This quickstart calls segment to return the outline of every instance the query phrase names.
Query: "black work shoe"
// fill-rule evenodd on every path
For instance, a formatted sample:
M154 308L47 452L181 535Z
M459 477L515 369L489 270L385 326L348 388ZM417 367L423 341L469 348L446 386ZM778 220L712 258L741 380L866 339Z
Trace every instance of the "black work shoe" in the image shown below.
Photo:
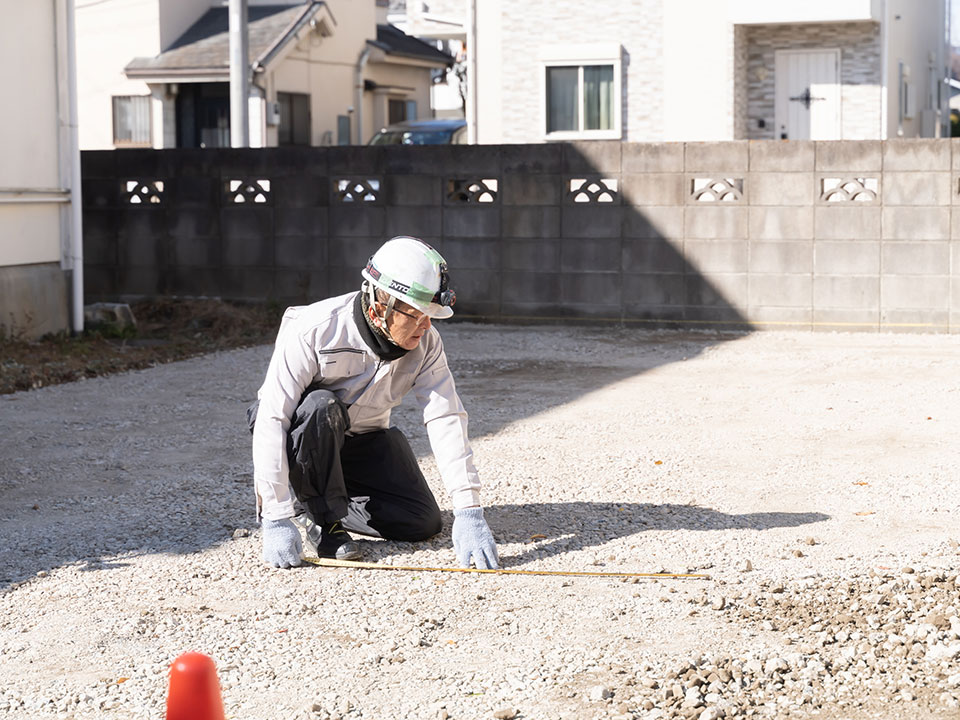
M339 521L326 525L320 526L320 539L316 546L317 557L341 560L359 560L362 556L359 546L342 526Z

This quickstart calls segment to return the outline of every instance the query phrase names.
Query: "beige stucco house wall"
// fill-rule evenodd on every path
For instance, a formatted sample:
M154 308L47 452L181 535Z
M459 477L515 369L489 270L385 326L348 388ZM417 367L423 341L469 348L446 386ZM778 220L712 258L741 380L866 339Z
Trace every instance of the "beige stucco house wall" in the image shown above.
M358 115L363 126L359 133L361 143L365 142L378 130L387 124L389 99L399 99L416 102L421 118L430 117L430 70L441 65L408 57L397 59L375 47L368 48L367 40L376 36L376 25L386 21L384 8L378 8L374 2L353 2L349 0L333 0L328 3L335 24L329 37L320 37L313 33L296 42L282 60L273 64L256 82L264 88L263 102L276 102L276 92L306 93L311 95L312 145L336 144L338 117L350 116L352 139L356 144ZM263 122L267 147L277 143L277 128ZM377 86L363 91L359 115L357 87L358 79Z
M947 94L943 85L947 67L946 0L813 0L803 3L772 3L766 0L624 0L610 3L584 23L581 7L571 0L532 0L522 3L488 0L477 3L477 135L479 143L540 142L555 139L613 138L628 141L711 141L739 139L879 139L897 137L933 137L948 134ZM548 132L546 67L581 66L615 66L615 123L602 131ZM787 74L822 72L789 64L798 58L827 65L835 80L814 76L789 92ZM788 119L799 103L822 118L829 107L829 121L811 121L809 130Z
M156 54L176 40L198 17L198 8L206 9L209 3L192 0L109 0L105 2L79 3L76 9L76 21L78 64L78 103L80 143L83 149L111 149L115 147L113 131L112 100L113 96L150 95L152 91L145 82L127 79L122 70L132 57ZM153 128L151 146L164 148L161 94L152 102Z
M16 23L0 23L0 63L7 68L29 68L29 72L9 72L4 79L7 98L17 98L15 112L12 106L0 115L0 233L0 334L30 337L69 329L68 279L71 251L71 189L74 155L69 126L69 68L66 39L68 3L64 0L36 0L25 4L16 0L0 0L0 17L17 18Z
M287 36L265 64L253 71L250 96L250 143L252 147L277 145L279 141L277 118L277 92L310 95L310 145L343 143L343 121L350 122L350 142L365 141L386 122L389 98L416 101L419 117L430 117L430 71L444 64L386 51L377 45L378 23L386 23L386 3L381 0L329 0L313 4L295 0L248 0L248 6L312 7L311 21ZM84 7L78 18L81 146L86 149L108 149L130 144L114 141L113 96L150 96L150 139L132 144L160 148L177 146L177 95L184 83L228 83L229 77L227 66L196 68L192 75L184 68L164 64L164 52L180 40L185 32L211 8L225 6L217 0L107 0ZM377 85L358 93L358 84ZM256 57L251 47L251 62Z

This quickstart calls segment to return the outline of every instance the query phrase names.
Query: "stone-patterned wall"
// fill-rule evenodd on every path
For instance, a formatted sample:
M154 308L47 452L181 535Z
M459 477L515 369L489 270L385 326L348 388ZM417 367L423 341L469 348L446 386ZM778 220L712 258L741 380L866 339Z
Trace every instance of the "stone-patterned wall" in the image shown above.
M748 74L747 65L748 61L747 30L746 26L736 25L734 29L734 55L733 72L734 94L734 139L748 139L747 131L748 115Z
M789 49L839 48L841 52L842 116L842 140L880 139L881 135L881 43L879 23L864 23L750 26L746 28L748 93L746 137L750 139L775 139L775 51ZM765 120L766 128L757 127L760 119Z
M602 12L590 12L585 17L583 4L572 0L524 0L524 2L504 2L502 8L502 70L512 81L503 85L503 142L512 143L542 142L544 129L541 125L544 116L540 56L541 47L617 42L623 46L621 88L623 141L649 141L663 139L662 0L613 0L605 4Z

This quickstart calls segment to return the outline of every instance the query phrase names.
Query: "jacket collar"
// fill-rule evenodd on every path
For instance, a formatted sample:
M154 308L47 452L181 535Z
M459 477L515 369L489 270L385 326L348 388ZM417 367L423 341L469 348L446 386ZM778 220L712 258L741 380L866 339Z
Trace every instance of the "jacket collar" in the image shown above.
M381 330L373 325L367 312L369 305L366 296L362 291L357 293L353 306L354 321L364 342L381 360L388 361L396 360L406 355L408 351L391 342Z

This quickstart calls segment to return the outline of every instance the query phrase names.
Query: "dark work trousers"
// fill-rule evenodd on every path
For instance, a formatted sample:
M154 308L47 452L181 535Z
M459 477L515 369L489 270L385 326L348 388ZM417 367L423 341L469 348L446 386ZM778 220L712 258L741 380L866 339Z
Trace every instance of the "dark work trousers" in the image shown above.
M290 484L297 498L319 524L324 525L339 520L348 531L394 540L412 541L425 539L441 531L441 521L439 508L405 436L396 427L348 436L349 422L347 407L331 391L312 387L304 393L292 419L287 445ZM251 433L256 419L257 406L256 402L247 412Z

